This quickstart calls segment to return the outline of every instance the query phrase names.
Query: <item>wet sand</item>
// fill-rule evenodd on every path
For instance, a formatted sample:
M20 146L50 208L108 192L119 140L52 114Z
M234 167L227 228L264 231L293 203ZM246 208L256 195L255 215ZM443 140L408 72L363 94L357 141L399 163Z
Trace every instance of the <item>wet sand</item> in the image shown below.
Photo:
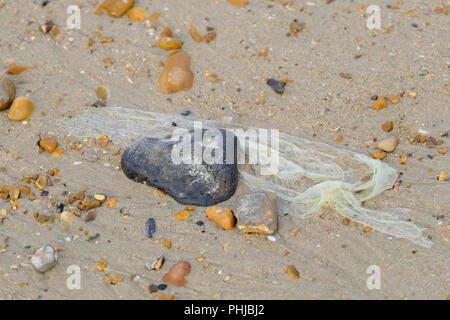
M130 22L126 16L118 18L95 14L99 1L81 1L81 30L66 30L66 9L74 0L52 1L43 9L38 1L22 0L0 2L0 56L0 70L6 70L9 64L36 65L37 69L10 76L17 88L17 96L28 96L36 106L32 116L23 123L9 120L5 111L0 112L0 168L0 185L17 184L23 178L58 167L60 182L48 188L49 196L41 196L33 187L39 201L22 200L15 211L7 200L0 200L0 209L8 209L8 214L0 227L0 244L9 236L8 246L0 249L0 299L157 299L161 293L180 299L448 299L449 290L449 181L437 181L440 172L450 173L449 154L438 154L438 148L409 142L419 130L444 141L440 148L449 147L448 137L439 136L450 130L449 94L448 15L433 11L442 1L410 0L401 5L393 1L380 0L382 26L381 30L369 30L366 25L365 1L337 0L327 5L325 0L297 1L284 7L279 1L251 1L247 7L238 8L225 1L136 1L135 6L145 6L149 13L161 12L154 31L144 22ZM206 218L205 208L197 207L188 221L175 221L173 216L185 207L166 197L160 197L153 188L128 180L118 168L123 146L111 144L104 148L65 134L55 121L81 113L97 101L95 89L103 84L111 90L106 106L124 106L151 111L178 113L189 109L196 117L207 119L230 117L237 123L262 124L294 135L371 155L374 149L366 147L366 141L395 135L401 138L399 146L383 160L398 170L400 185L365 203L369 207L383 209L403 207L416 209L407 219L425 228L435 244L429 249L418 247L407 240L390 238L376 231L364 232L362 226L343 226L342 219L329 209L320 216L305 220L280 215L276 243L262 236L222 230ZM172 94L161 94L157 81L168 52L154 46L163 27L169 27L184 44L182 50L191 56L194 85L191 90ZM53 205L88 187L87 194L102 193L119 200L115 209L104 205L97 209L97 219L88 223L81 219L67 229L59 222L41 224L33 218L34 213L58 216ZM150 284L159 284L164 273L179 260L190 261L192 268L185 287L168 286L166 290L150 294L147 289ZM29 254L48 243L61 250L57 266L44 274L36 273L29 264ZM39 133L43 137L54 136L67 152L59 157L38 150ZM204 35L207 25L217 30L217 38L209 43L196 43L188 33L191 23ZM397 95L402 101L381 110L371 109L373 95ZM81 269L81 290L68 290L66 268L77 264ZM370 264L380 266L381 290L369 290L366 284ZM288 80L283 96L273 92L264 80L275 77ZM61 31L56 37L39 32L38 26L51 18ZM151 216L157 223L156 239L146 239L143 230L145 222ZM166 256L165 266L159 271L147 271L144 264L160 255ZM106 282L107 275L95 267L101 261L106 262L110 278L121 274L124 280L114 286ZM305 31L289 37L289 24L295 19L305 23ZM241 185L235 196L220 205L232 208L247 190ZM301 279L291 280L286 273L287 265L295 265ZM383 132L381 124L393 120L394 128L391 133ZM101 34L100 38L113 37L115 42L100 44L96 32ZM166 248L158 240L171 239L172 248ZM86 241L86 229L90 235L101 234L96 240ZM399 164L400 156L409 154L407 164ZM96 42L89 48L84 48L90 37ZM113 61L112 66L102 62L106 57ZM351 74L351 79L344 79L339 73ZM267 49L267 57L259 56L262 49ZM197 226L196 221L204 221L204 227Z

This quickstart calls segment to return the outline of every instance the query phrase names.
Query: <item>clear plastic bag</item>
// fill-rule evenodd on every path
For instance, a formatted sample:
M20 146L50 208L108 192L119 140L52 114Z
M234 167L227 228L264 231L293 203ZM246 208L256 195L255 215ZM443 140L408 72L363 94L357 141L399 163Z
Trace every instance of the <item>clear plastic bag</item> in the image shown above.
M241 165L239 169L242 179L254 191L269 191L277 197L280 211L300 218L304 218L320 213L323 207L328 207L351 220L370 227L383 233L400 238L404 238L425 247L429 247L433 244L423 236L423 229L412 223L399 219L398 214L409 209L377 210L364 207L363 202L373 198L385 190L392 188L397 176L396 170L383 162L348 150L339 149L324 143L312 141L280 133L278 150L274 150L268 145L262 146L268 153L278 152L279 169L274 175L259 175L259 164ZM238 125L218 121L194 119L190 117L137 110L123 107L111 107L107 108L90 108L84 113L67 120L61 120L58 124L72 136L97 138L105 134L115 142L128 145L145 137L164 138L174 131L173 123L175 122L178 128L190 129L194 128L194 121L202 121L203 128L232 128ZM256 152L257 147L261 148L261 142L256 143L239 139L241 149Z

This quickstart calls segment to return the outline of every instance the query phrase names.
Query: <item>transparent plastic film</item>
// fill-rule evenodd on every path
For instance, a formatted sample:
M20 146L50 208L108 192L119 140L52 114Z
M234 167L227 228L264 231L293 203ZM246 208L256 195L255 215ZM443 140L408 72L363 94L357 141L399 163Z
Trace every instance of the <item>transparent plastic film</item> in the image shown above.
M433 244L423 236L423 229L412 223L400 219L398 213L409 209L376 210L365 207L362 203L375 197L385 190L392 188L397 176L396 170L383 162L348 150L341 149L319 142L315 142L281 133L279 135L277 150L272 149L272 144L239 139L241 152L257 152L268 155L277 154L278 168L271 174L260 174L263 163L239 165L241 179L252 189L258 191L269 191L277 197L280 211L301 218L319 214L325 208L329 208L341 215L380 232L399 238L404 238L424 247L429 247ZM97 138L105 134L116 143L128 145L145 137L164 138L171 134L175 128L194 129L194 121L201 121L203 128L242 128L241 124L208 120L195 119L191 117L144 111L122 107L111 107L107 108L90 108L84 113L58 123L70 135L86 138Z

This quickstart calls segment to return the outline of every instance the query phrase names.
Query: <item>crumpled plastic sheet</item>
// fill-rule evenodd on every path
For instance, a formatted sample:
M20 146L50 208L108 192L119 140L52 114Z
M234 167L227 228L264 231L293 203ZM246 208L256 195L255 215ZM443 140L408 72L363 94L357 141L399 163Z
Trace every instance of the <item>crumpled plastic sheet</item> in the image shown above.
M351 151L337 148L321 142L314 142L280 132L279 137L278 150L273 149L269 141L265 144L247 139L238 139L242 152L261 152L269 156L276 153L278 157L278 170L272 174L260 174L261 163L240 165L239 169L242 180L254 191L269 191L276 196L279 204L279 211L301 218L320 214L324 208L331 208L337 213L354 221L395 237L404 238L424 247L430 247L433 243L424 237L423 229L411 222L401 220L399 216L404 215L410 209L377 210L365 207L363 203L375 197L387 189L391 189L397 177L397 171L385 163ZM170 135L176 128L194 129L194 121L201 121L204 128L243 128L240 124L224 121L204 120L170 114L152 112L122 107L108 107L106 108L90 108L84 113L69 119L59 121L59 125L71 135L83 138L97 138L105 134L116 143L128 145L145 137L164 138Z

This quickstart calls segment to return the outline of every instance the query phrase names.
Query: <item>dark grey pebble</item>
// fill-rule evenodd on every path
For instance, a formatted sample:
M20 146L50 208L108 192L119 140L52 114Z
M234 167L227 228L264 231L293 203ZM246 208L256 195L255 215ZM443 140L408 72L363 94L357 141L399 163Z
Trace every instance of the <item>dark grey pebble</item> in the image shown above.
M280 94L282 94L284 91L285 85L282 81L274 79L268 79L267 81L267 85L268 85L276 92Z
M179 135L175 140L147 138L129 147L123 154L121 162L121 167L125 175L136 182L145 183L158 189L167 194L182 204L201 206L211 206L228 199L234 194L238 184L237 148L237 137L229 131L222 129L216 130L215 134L210 133L223 141L220 151L208 143L209 149L204 148L206 143L202 146L202 154L211 154L214 159L217 154L218 163L213 163L200 159L192 163L176 162L172 157L172 151L181 158L184 152L175 151L183 145L189 145L192 152L194 148L194 135L205 137L206 128L195 134L192 130L186 135ZM211 142L216 139L204 139ZM227 158L227 149L230 153Z
M166 289L167 287L167 285L165 284L159 284L158 286L158 290L161 290L162 291Z
M153 235L156 231L156 224L154 219L153 218L149 218L145 223L144 232L149 238L153 238Z
M150 293L154 293L158 291L158 286L154 284L150 284L152 285L149 285L149 291Z

